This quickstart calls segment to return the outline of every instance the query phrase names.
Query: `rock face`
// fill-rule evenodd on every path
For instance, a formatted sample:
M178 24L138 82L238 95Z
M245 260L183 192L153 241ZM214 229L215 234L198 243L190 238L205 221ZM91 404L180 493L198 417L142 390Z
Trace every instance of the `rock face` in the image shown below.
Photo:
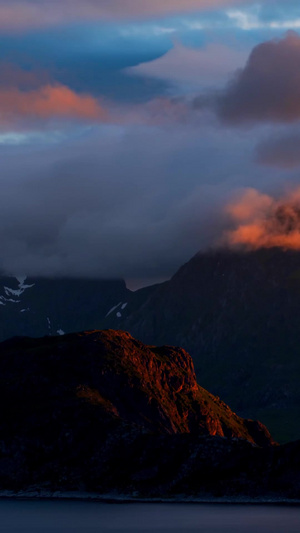
M23 425L25 415L36 416L35 405L49 409L49 413L42 413L45 418L59 405L60 410L67 401L71 407L72 401L74 412L78 406L85 407L91 405L99 408L99 412L112 419L135 425L145 430L163 433L193 433L241 438L261 446L272 444L271 435L261 423L242 419L232 412L228 406L197 384L192 359L185 351L179 348L146 346L125 332L109 330L67 335L62 338L26 339L15 339L1 343L0 372L1 394L3 398L11 396L10 406L15 409L13 419ZM20 417L20 410L24 411Z
M138 307L128 306L122 318L112 317L102 325L106 327L116 327L130 331L134 336L147 343L169 344L182 346L192 355L198 378L205 387L221 397L243 416L254 416L262 420L270 428L276 439L284 441L300 438L298 422L300 414L300 390L298 385L300 374L300 252L271 249L246 253L232 252L223 250L199 254L180 269L170 281L160 286L149 295L147 302Z
M252 454L252 450L272 450L273 441L267 429L261 423L239 418L223 402L200 387L197 383L191 358L184 350L167 347L159 348L142 344L127 333L108 330L39 339L18 338L0 344L0 399L2 407L0 414L0 488L17 489L35 485L51 488L88 489L102 491L115 489L130 491L133 486L159 492L161 484L167 483L169 491L173 485L172 461L180 479L186 462L192 465L197 454L203 456L201 460L214 462L214 448L227 455L233 449L230 461L239 450ZM213 435L218 441L211 440Z

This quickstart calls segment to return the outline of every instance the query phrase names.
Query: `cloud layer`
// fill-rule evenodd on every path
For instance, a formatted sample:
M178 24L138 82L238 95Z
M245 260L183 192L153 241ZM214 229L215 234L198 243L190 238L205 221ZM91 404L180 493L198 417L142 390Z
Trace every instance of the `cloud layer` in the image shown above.
M227 190L235 187L234 181L240 164L235 160L237 149L245 157L246 148L239 136L226 138L209 122L201 129L189 125L173 126L128 126L96 125L85 133L73 127L63 141L51 144L1 146L0 138L1 175L0 218L0 233L1 247L0 268L9 273L24 273L28 275L118 277L144 280L165 279L200 249L212 243L223 227L220 215ZM223 146L217 154L215 146Z
M126 0L84 0L50 0L5 0L0 0L0 28L9 30L14 29L31 28L87 20L116 19L125 17L131 19L144 16L150 16L178 12L185 12L195 10L212 9L225 7L248 3L247 0Z
M246 57L245 52L230 47L219 43L210 43L201 49L195 49L185 46L179 42L175 42L173 48L164 55L156 60L139 65L127 70L133 74L151 76L181 85L185 88L189 85L193 88L201 86L218 84L227 81L228 77L239 67L244 64Z
M273 137L262 142L258 146L256 152L256 159L258 163L267 166L291 170L300 166L300 135L299 131L291 131L284 134Z
M4 88L0 89L0 123L9 124L12 122L17 122L22 119L28 119L35 120L39 119L46 120L50 118L73 118L86 119L90 121L106 120L107 114L100 105L97 100L88 95L79 95L75 93L67 87L59 85L52 86L46 85L36 90L22 91L16 88Z
M241 247L248 250L253 250L261 248L266 248L279 247L283 249L289 249L300 250L300 188L297 188L281 198L278 199L260 192L254 189L248 189L238 198L226 207L226 212L235 226L235 228L225 233L224 238L224 242L231 247Z
M251 0L110 0L37 0L0 0L0 71L0 145L1 167L0 226L1 251L0 268L11 274L118 277L145 282L168 277L197 251L211 245L222 235L229 218L232 225L225 238L233 246L251 247L276 245L293 247L298 239L297 194L287 196L281 201L268 194L262 195L255 188L272 191L285 180L279 168L294 169L300 160L297 147L297 124L289 125L300 118L300 37L292 32L281 40L265 42L255 47L245 67L249 51L262 39L270 38L269 30L242 28L241 20L249 22ZM213 101L215 114L204 105L200 113L196 113L190 102L201 91ZM239 187L252 187L243 197L231 203L225 217L223 208L227 198ZM248 13L246 19L230 19L227 6L245 6L238 14ZM224 89L229 73L242 66L230 84ZM265 0L270 7L266 27L273 12L274 1ZM246 124L244 128L227 127L227 123ZM258 145L258 150L254 161L253 148ZM194 17L193 11L206 10ZM258 12L259 28L263 14ZM283 134L286 142L279 141Z
M217 100L217 112L224 121L234 123L271 121L276 122L293 122L300 119L300 36L294 32L288 32L284 39L265 42L254 48L244 69L238 72L230 84Z

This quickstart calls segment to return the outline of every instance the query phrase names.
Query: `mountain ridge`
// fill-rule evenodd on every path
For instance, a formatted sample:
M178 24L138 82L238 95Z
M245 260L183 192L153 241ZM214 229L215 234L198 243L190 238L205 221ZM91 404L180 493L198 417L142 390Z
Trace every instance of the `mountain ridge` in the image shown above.
M3 407L0 413L0 491L49 491L66 491L121 495L136 498L208 497L300 499L300 442L281 446L275 445L267 430L261 424L240 419L220 400L198 386L190 356L180 348L146 346L126 332L111 331L95 331L39 339L21 338L11 339L0 344L0 400Z
M0 341L16 336L24 336L41 337L45 335L54 335L94 328L99 320L104 319L110 310L118 303L124 305L131 296L131 292L123 280L108 280L65 278L23 278L5 277L0 277Z
M273 249L245 252L219 249L200 253L180 268L170 281L133 292L126 289L125 281L77 280L41 280L18 296L19 284L2 278L3 290L2 296L8 300L21 300L21 303L8 302L4 307L0 302L0 339L18 335L38 336L69 333L86 329L123 329L147 344L164 344L182 346L192 355L198 377L204 387L230 404L237 413L246 418L254 416L269 426L277 441L286 442L300 438L297 420L300 415L300 394L298 384L300 377L300 331L298 317L300 313L300 252ZM29 279L20 284L31 286L36 280Z
M9 368L17 367L22 377L14 376L20 387L24 386L24 375L30 383L32 377L28 375L27 364L31 373L36 371L37 379L42 378L51 370L55 374L54 387L65 386L60 375L61 371L65 381L70 383L76 397L108 410L106 414L113 414L122 419L148 430L166 433L197 433L242 438L259 445L273 444L272 438L262 424L240 418L223 402L198 385L191 357L183 349L167 346L159 347L147 346L133 338L130 334L122 331L108 330L104 331L93 331L56 337L37 339L22 338L12 339L1 344L0 366L4 375ZM5 378L1 377L3 391L7 388ZM24 390L28 392L28 383Z
M278 249L251 251L216 250L198 254L178 270L171 280L154 290L140 307L132 308L128 306L122 318L112 317L110 321L101 322L101 327L112 327L127 330L136 337L147 343L182 345L192 356L198 376L205 387L220 396L240 414L247 417L250 413L263 420L281 442L298 439L300 435L296 422L300 415L300 395L298 385L300 373L300 330L299 326L300 306L300 252L282 251Z

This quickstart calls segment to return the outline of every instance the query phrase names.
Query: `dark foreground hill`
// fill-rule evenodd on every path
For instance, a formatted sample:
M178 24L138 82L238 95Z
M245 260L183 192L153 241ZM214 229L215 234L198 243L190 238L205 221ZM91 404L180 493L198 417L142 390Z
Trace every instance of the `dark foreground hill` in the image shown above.
M170 281L160 286L150 294L146 302L139 306L128 305L121 317L109 316L101 326L125 329L145 343L180 345L192 355L197 374L204 387L219 395L241 415L257 417L269 426L276 439L286 441L300 438L299 418L300 414L300 252L271 249L245 253L222 250L198 254L178 271Z
M241 419L226 405L197 384L191 358L184 350L167 347L158 348L144 345L126 333L118 331L93 332L40 339L14 339L0 344L0 488L16 490L36 487L52 490L91 490L100 493L114 492L162 497L178 494L200 494L257 496L269 494L281 497L300 498L300 445L296 444L285 447L274 446L269 433L261 423Z

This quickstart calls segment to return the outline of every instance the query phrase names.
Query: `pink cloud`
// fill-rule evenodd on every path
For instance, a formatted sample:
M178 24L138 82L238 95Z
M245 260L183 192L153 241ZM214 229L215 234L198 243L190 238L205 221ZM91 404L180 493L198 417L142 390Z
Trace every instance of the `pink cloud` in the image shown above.
M38 89L24 92L16 88L4 88L0 89L0 122L7 123L24 118L39 119L48 119L54 117L69 117L92 120L104 120L107 114L97 100L88 95L79 95L75 93L66 86L58 85L52 86L48 84Z

